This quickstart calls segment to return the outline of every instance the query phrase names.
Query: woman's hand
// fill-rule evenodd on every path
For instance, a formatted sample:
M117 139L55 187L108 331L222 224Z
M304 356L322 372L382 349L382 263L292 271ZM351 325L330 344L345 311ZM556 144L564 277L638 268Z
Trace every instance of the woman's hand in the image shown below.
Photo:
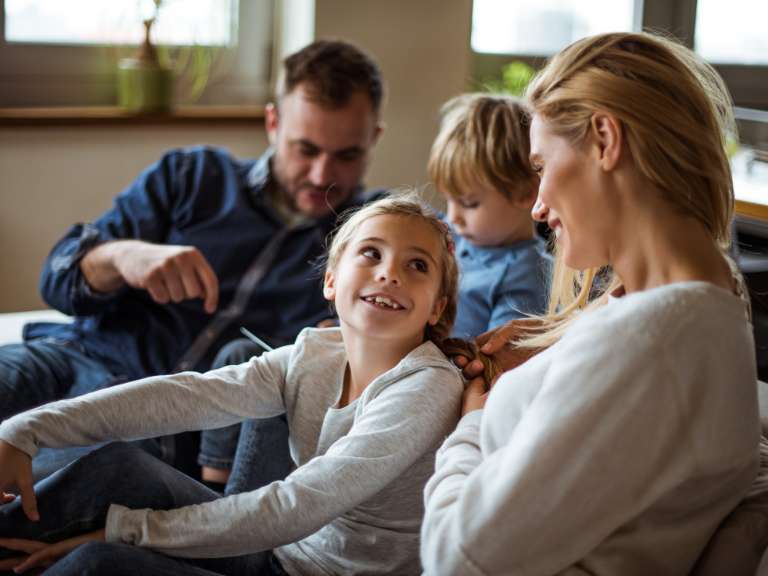
M17 573L22 573L29 569L49 566L82 544L92 541L105 541L105 529L96 531L61 541L53 544L39 541L20 539L6 539L0 538L0 547L20 552L27 555L14 558L0 560L0 571L12 570Z
M485 381L482 377L476 377L468 383L463 393L462 416L472 411L476 410L483 409L487 399L488 393Z
M7 494L6 490L18 490L21 496L22 507L27 517L33 521L39 521L39 516L33 486L31 459L25 452L0 439L0 495L0 504L5 504L14 499L12 494Z
M540 351L529 348L518 348L509 342L523 334L524 329L534 327L540 322L536 319L524 318L513 320L502 326L477 336L476 341L482 353L492 357L501 372L508 371L522 364ZM464 376L469 379L474 378L483 373L483 365L478 359L470 362L465 358L459 356L453 360L463 371Z

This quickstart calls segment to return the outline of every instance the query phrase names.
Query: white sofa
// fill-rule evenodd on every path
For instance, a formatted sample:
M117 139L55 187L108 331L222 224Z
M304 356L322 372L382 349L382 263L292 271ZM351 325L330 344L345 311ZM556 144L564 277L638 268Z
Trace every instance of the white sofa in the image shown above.
M69 317L57 311L48 309L23 312L9 313L0 314L0 345L9 343L20 342L22 338L22 329L24 325L29 322L47 321L56 322L69 321Z

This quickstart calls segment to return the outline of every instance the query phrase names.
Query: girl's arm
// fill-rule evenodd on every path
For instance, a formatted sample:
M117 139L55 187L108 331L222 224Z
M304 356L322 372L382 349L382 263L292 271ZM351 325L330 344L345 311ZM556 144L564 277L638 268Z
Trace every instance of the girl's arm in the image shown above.
M270 417L285 412L282 391L293 346L287 346L262 355L244 364L226 367L205 373L186 372L168 376L151 377L101 390L75 398L51 403L8 419L0 425L0 438L34 458L40 447L62 447L76 445L91 445L106 441L143 439L186 431L222 427L250 418Z
M154 548L167 554L186 557L218 557L244 554L268 549L299 540L317 531L341 515L374 496L406 471L425 454L436 447L455 425L462 391L461 379L453 368L444 364L439 368L422 369L385 388L360 409L350 431L331 445L325 453L315 457L292 473L285 481L273 483L256 491L232 496L207 503L168 511L134 510L112 505L107 518L107 539Z

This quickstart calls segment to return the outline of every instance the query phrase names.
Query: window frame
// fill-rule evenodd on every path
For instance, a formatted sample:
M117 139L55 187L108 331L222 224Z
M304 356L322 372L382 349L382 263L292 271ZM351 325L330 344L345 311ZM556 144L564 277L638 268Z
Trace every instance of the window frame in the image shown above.
M117 97L116 57L108 54L118 48L101 45L9 43L5 41L5 0L0 0L0 107L106 106L115 104ZM251 105L266 103L271 78L274 6L274 0L240 0L238 4L237 45L226 58L230 61L228 69L207 86L196 103L203 105L228 104ZM120 46L121 54L130 51Z
M679 0L672 2L665 0L635 0L635 16L634 29L661 30L671 33L688 47L693 48L696 18L697 0ZM713 64L714 68L720 73L729 89L736 106L768 110L768 65ZM479 53L472 50L472 68L474 76L480 83L486 78L498 76L502 67L511 61L519 60L540 68L547 57L522 54L491 54Z

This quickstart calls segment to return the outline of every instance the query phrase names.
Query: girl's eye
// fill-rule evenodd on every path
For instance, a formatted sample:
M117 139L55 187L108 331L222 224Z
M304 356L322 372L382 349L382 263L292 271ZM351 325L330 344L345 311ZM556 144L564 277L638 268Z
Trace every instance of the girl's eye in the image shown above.
M543 167L540 165L536 164L531 166L533 172L539 175L543 172Z
M423 260L419 259L415 259L410 262L410 267L420 272L424 273L428 273L428 267L427 263Z
M360 250L360 254L365 257L378 260L380 257L380 253L376 248L370 247L365 247Z
M460 204L463 208L468 209L473 209L478 207L479 206L479 202L475 201L470 201L460 200Z

